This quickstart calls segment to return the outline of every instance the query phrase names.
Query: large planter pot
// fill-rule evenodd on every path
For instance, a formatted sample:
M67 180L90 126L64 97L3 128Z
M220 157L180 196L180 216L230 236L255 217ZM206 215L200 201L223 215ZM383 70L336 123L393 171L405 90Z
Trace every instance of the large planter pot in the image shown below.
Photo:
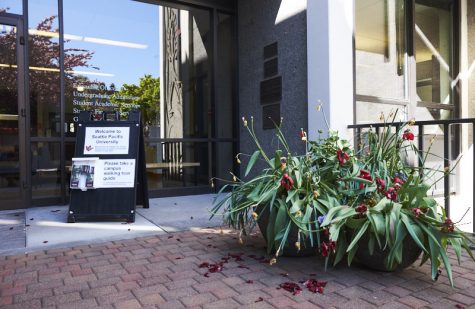
M313 247L309 237L305 241L301 238L300 251L295 246L295 244L298 240L298 228L296 225L292 225L288 235L287 242L284 247L282 252L283 256L296 257L300 257L316 255L318 250L317 237L317 233L313 233ZM268 206L260 205L256 208L256 212L260 215L257 221L261 233L267 242L267 228L269 221L270 212Z
M423 251L409 235L403 240L403 245L402 263L398 265L393 269L388 269L385 264L385 261L389 254L389 249L383 250L379 248L378 244L375 244L373 255L370 255L368 247L369 238L366 233L359 242L358 250L355 256L355 260L360 264L366 267L374 270L383 271L396 271L401 270L408 267L414 263L418 258Z

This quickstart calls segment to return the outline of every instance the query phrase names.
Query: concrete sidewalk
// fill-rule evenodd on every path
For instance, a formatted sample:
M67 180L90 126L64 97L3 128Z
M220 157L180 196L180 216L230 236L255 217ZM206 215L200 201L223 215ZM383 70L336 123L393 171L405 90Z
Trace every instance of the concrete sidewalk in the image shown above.
M149 209L137 208L136 213L136 219L135 223L117 222L87 222L67 223L68 206L57 206L32 208L24 210L6 211L0 211L0 234L3 240L0 244L0 255L18 254L40 250L81 245L121 239L127 239L150 235L159 235L167 233L211 226L217 226L221 224L221 218L217 217L210 221L210 210L214 195L201 195L151 199Z

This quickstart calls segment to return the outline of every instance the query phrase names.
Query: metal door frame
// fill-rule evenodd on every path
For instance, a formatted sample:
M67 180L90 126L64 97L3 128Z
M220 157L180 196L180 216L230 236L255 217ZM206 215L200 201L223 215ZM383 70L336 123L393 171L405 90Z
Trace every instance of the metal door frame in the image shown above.
M16 41L17 65L18 118L19 158L19 177L20 182L19 186L20 192L20 199L12 207L16 209L21 208L28 208L30 203L31 197L30 175L28 174L30 164L28 151L29 141L28 129L29 125L29 110L27 102L26 90L27 88L26 79L28 72L26 66L27 53L25 48L26 44L27 36L25 32L23 16L9 13L0 13L0 24L12 26L16 27L17 31Z

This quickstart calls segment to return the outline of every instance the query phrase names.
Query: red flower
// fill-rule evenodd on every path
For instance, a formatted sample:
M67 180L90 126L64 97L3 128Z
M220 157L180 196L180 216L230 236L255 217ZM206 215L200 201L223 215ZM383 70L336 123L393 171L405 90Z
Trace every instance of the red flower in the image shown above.
M404 184L404 182L401 178L397 177L394 177L393 179L393 183L395 188L398 189Z
M454 232L455 226L451 219L447 218L444 223L444 227L443 229L447 232Z
M369 172L365 170L360 170L360 175L358 177L369 181L373 181L373 180ZM359 185L360 189L363 189L365 185L364 183L360 183Z
M403 140L407 140L412 141L414 140L414 134L408 129L404 131L403 136L402 135Z
M323 257L327 257L329 255L330 251L334 251L336 246L336 242L334 241L329 241L328 243L324 241L322 241L320 251L321 249L321 254Z
M365 213L367 210L367 206L364 204L359 204L356 208L355 210L357 210L355 211L361 214Z
M286 173L285 173L282 178L281 181L281 186L287 191L289 191L292 187L294 184L294 182L292 178Z
M395 188L394 187L390 187L385 193L384 195L389 199L393 201L395 201L397 198L397 192Z
M324 236L328 236L330 233L329 234L329 229L327 228L325 229L323 229L323 234Z
M351 158L347 154L340 149L338 149L337 152L337 158L341 167L342 166Z
M413 208L412 211L416 218L418 218L422 213L421 209L417 208Z
M376 181L377 185L377 189L379 192L383 192L384 191L386 187L386 183L385 182L382 178L377 178Z

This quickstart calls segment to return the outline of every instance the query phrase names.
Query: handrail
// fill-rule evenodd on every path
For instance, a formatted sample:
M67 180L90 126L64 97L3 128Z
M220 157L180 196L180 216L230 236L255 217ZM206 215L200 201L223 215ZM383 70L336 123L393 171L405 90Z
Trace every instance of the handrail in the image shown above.
M475 118L458 118L460 119L438 120L415 121L410 124L417 127L418 127L419 132L417 140L419 150L422 154L424 143L423 137L424 133L424 126L438 125L443 127L443 148L444 170L448 169L450 163L449 156L450 134L445 134L448 132L451 125L466 124L472 124L473 131L472 138L472 148L474 152L472 166L472 203L473 215L472 219L473 233L475 233L475 152ZM361 130L374 128L378 134L380 129L380 128L389 126L397 129L407 124L407 122L395 122L391 123L380 123L358 124L349 125L348 129L354 129L355 141L355 147L357 150L361 137ZM448 173L445 173L444 178L444 207L448 217L450 214L450 178Z
M447 124L451 125L452 124L475 123L475 118L458 118L460 119L440 120L416 121L412 123L416 126L421 125L442 125ZM358 124L348 125L349 130L350 129L365 128L369 128L373 127L374 128L378 127L393 126L401 126L407 124L407 122L395 122L391 123L376 123L362 124Z

